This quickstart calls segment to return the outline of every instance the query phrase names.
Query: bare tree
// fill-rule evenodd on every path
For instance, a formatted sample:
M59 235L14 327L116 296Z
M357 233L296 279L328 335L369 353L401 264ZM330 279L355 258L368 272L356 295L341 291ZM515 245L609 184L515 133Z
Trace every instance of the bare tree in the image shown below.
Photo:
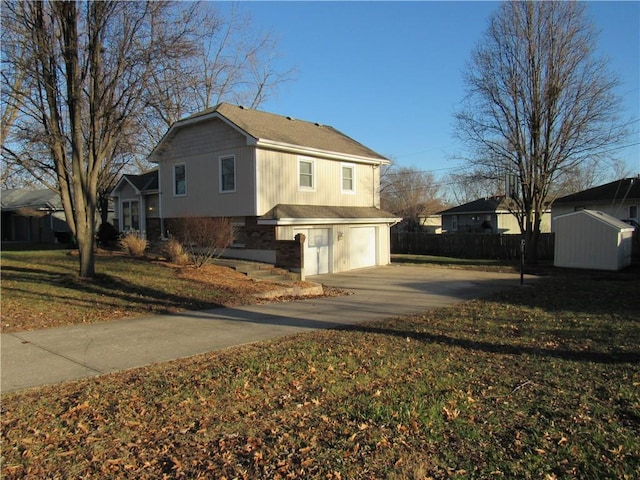
M414 167L401 167L389 166L382 169L380 190L381 208L403 217L409 230L418 230L420 223L420 217L436 213L444 208L444 204L440 194L440 185L431 172L420 171Z
M179 115L193 112L201 107L194 95L204 83L203 75L213 75L209 68L217 67L217 78L230 77L223 94L254 92L252 98L258 103L276 83L279 75L265 75L250 89L254 73L264 66L268 74L273 72L262 63L262 53L272 47L266 39L251 51L248 44L234 45L231 40L218 48L219 57L214 61L204 52L215 48L220 37L210 30L217 18L206 3L132 2L104 1L99 2L34 1L3 3L3 61L2 92L2 165L16 167L11 171L27 172L40 183L59 192L70 229L78 243L81 277L95 276L94 240L96 224L96 207L111 189L117 176L149 151L154 142ZM227 29L227 37L247 26L237 23ZM233 68L249 72L242 75L232 73ZM202 73L190 84L191 73ZM234 47L239 48L235 56L227 52ZM210 97L220 84L208 90ZM198 61L203 62L199 70L195 68Z
M485 169L473 169L473 170L460 173L452 173L447 175L445 183L447 184L447 197L451 203L458 204L464 204L482 198L494 196L504 193L504 182L500 175L491 174Z
M516 179L518 186L512 207L527 242L527 261L536 261L541 216L551 198L552 188L563 177L588 161L598 161L605 157L612 145L620 141L626 133L617 118L619 99L613 94L618 80L608 72L606 61L595 57L596 37L593 26L586 20L583 3L575 2L505 2L493 16L488 29L472 56L465 78L469 90L464 109L456 115L459 137L467 142L471 151L470 166L494 174L499 171Z
M60 194L68 224L77 241L79 251L80 277L93 277L95 273L94 243L99 186L117 167L117 162L132 151L129 144L136 136L139 116L146 99L146 85L160 58L178 61L185 55L191 55L192 44L186 39L193 17L194 7L173 10L164 2L92 2L80 3L66 2L6 2L3 9L4 26L12 30L11 38L26 49L24 54L6 59L24 78L22 89L12 88L8 92L13 102L22 106L14 124L16 132L12 146L3 145L3 154L12 155L17 163L45 184L54 184Z
M256 29L251 23L251 18L236 5L231 5L226 15L213 3L207 5L198 21L198 27L192 34L197 48L194 55L179 64L166 63L154 71L149 86L154 92L149 97L144 127L147 131L146 151L150 151L174 122L187 115L206 109L224 101L256 108L278 89L280 85L290 80L295 72L293 68L280 71L275 66L277 43L270 33Z

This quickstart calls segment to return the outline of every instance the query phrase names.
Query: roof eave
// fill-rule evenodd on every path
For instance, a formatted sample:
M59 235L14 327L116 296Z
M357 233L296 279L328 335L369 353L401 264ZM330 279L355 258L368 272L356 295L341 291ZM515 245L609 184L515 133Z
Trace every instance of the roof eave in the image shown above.
M256 146L261 148L299 154L345 161L375 165L382 165L391 164L390 160L383 158L379 158L357 155L319 149L264 139L257 139Z
M283 226L310 225L308 224L319 225L344 224L365 224L369 223L388 224L395 224L401 221L403 218L381 218L291 218L269 219L258 219L257 221L258 225Z

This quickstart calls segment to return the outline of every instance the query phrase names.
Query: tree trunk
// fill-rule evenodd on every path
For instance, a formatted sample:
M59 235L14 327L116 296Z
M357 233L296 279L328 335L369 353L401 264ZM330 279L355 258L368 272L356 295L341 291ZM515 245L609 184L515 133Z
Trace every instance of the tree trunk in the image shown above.
M94 242L93 238L87 235L83 235L82 238L78 238L79 261L80 273L80 278L94 278L96 273L95 268L95 261Z

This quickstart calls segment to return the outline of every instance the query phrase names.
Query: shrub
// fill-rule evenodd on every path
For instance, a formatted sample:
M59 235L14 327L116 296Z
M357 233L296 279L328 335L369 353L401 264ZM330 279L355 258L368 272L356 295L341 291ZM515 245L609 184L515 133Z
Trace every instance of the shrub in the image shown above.
M142 256L147 248L149 244L148 240L138 233L128 233L121 238L119 242L120 246L124 252L131 256Z
M109 246L113 244L118 238L118 231L111 223L107 222L101 224L98 230L97 234L98 244L102 246Z
M183 265L189 262L189 255L185 252L181 242L174 238L170 238L164 246L163 250L170 262L180 265Z
M235 238L236 230L233 226L230 218L220 217L185 217L171 220L172 229L171 233L180 241L197 268L201 267L213 258L217 258L222 255L226 248L230 246Z

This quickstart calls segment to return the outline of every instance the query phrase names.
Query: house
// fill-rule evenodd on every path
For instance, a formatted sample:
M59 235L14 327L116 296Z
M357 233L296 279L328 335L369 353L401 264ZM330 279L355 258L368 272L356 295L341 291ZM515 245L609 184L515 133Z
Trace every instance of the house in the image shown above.
M230 217L237 232L237 241L224 255L286 266L305 275L340 272L363 267L388 264L390 260L389 228L401 219L379 208L380 166L390 163L387 159L332 127L225 103L176 122L153 150L149 159L157 164L158 192L157 212L160 232L164 235L171 231L172 220L187 217ZM133 178L119 182L119 212L132 211L137 206L140 229L145 218L148 238L152 219L141 213L147 202L142 197L156 194L148 187L138 188ZM119 219L121 226L135 227L132 220Z
M110 195L115 199L116 217L113 225L121 232L144 232L148 238L161 238L161 226L159 208L158 170L155 169L140 175L125 174L118 180Z
M28 189L22 188L3 190L0 197L2 241L7 242L34 243L66 243L71 240L69 230L65 220L65 216L59 194L49 189Z
M432 214L430 215L419 216L419 223L421 230L427 233L436 234L442 233L442 216L439 214Z
M509 209L509 199L504 196L495 196L480 199L439 212L442 219L442 230L449 233L457 232L466 233L507 234L520 234L521 232L516 216ZM540 229L541 233L550 233L550 209L543 213Z
M624 178L556 199L552 206L552 217L555 218L568 213L585 209L600 211L618 219L638 226L640 222L639 212L640 200L640 176Z
M557 216L553 220L555 236L554 257L554 266L562 267L605 270L619 270L630 265L632 260L633 240L634 227L600 211L584 209Z

